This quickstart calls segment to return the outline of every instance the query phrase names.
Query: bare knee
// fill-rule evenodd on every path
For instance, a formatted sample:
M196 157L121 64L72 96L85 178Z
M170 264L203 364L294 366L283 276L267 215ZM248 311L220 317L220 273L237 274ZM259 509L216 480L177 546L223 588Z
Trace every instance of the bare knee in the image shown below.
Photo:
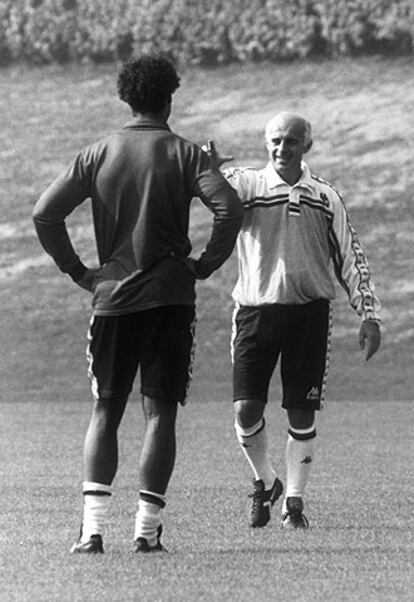
M253 426L259 422L263 416L264 411L265 407L265 403L255 400L239 400L234 402L234 408L236 420L239 425L243 428L249 428Z
M91 423L104 429L112 429L116 430L118 428L124 412L127 400L126 398L100 398L95 400L92 413Z
M170 402L165 400L161 400L154 398L143 396L142 401L142 406L145 418L148 421L166 422L174 424L177 413L177 403Z

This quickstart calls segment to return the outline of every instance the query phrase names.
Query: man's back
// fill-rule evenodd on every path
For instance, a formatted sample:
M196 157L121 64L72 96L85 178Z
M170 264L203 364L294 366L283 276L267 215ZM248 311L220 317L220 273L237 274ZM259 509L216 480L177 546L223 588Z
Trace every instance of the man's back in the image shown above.
M83 515L79 537L70 550L74 554L103 554L103 532L108 515L112 484L118 465L118 428L139 370L142 405L146 425L138 469L138 508L135 516L134 551L139 554L165 552L160 540L163 529L162 511L166 503L166 493L175 462L177 405L185 403L191 378L194 354L195 304L195 279L207 277L225 261L233 249L242 219L241 201L207 155L197 146L174 135L167 126L172 106L172 95L179 86L179 77L172 63L160 55L145 55L127 60L117 76L118 97L129 105L135 120L118 132L80 152L65 173L61 174L36 204L33 215L40 242L62 272L68 274L78 286L92 294L93 315L88 333L88 370L94 401L92 413L84 444ZM91 197L99 260L99 267L85 265L74 249L65 221L75 207ZM192 196L198 196L214 215L209 241L199 259L188 257L191 247L188 237L189 206Z
M148 268L171 251L184 258L191 249L187 234L190 200L198 193L197 180L202 172L208 169L207 163L201 152L197 152L197 148L172 133L168 127L148 121L130 123L118 133L90 147L80 158L87 172L85 192L92 200L99 258L101 263L116 262L124 271L125 275Z
M204 152L197 146L174 134L166 124L151 118L141 116L128 123L124 128L81 151L69 168L43 194L37 207L35 219L38 226L63 220L73 209L87 198L91 198L98 256L101 266L96 282L93 304L96 313L114 315L165 305L194 303L194 275L183 261L192 250L188 236L189 210L191 199L197 195L215 214L215 221L222 233L212 249L204 255L212 265L206 267L211 273L216 267L217 258L228 252L225 233L227 220L229 231L236 229L228 199L234 195L233 204L238 202L232 190Z

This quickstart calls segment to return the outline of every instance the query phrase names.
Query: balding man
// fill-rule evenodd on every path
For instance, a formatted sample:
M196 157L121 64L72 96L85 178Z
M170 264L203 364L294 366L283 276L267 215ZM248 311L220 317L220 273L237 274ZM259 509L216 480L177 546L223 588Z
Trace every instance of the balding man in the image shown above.
M264 527L270 519L270 509L284 490L269 460L267 435L264 416L270 381L280 355L283 396L282 407L286 409L289 423L286 451L287 478L281 525L287 528L308 528L308 521L303 512L305 489L314 457L315 427L315 411L322 408L328 366L331 323L330 305L335 295L331 264L339 281L346 291L352 306L362 320L359 335L360 348L366 350L366 361L378 350L380 343L379 306L367 261L340 195L330 184L312 174L302 157L312 146L311 126L303 117L290 113L280 113L268 122L264 134L270 162L262 169L244 168L230 168L222 170L243 201L244 221L238 238L239 276L233 295L236 305L234 315L232 345L235 427L238 440L254 474L250 519L252 527ZM211 140L207 151L219 166L230 157L220 156Z

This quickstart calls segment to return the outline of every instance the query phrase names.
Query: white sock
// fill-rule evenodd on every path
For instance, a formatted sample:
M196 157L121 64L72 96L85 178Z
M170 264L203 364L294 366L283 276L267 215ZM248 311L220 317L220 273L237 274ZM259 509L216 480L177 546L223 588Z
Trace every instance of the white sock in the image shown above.
M165 496L151 492L141 490L139 496L138 509L135 516L135 524L134 541L139 537L142 537L146 539L149 546L152 547L157 544L157 532L158 528L162 522L161 515L161 511L165 504Z
M83 494L84 498L82 530L81 542L88 542L91 536L97 534L103 535L103 530L107 522L107 517L110 499L112 493L112 489L109 485L91 482L83 482Z
M265 424L265 419L261 418L256 424L248 428L242 428L236 420L235 424L236 436L245 455L253 471L255 480L262 479L266 489L270 489L275 479L275 473L271 465L268 453L268 445L267 432Z
M315 424L306 429L294 429L291 427L288 432L288 436L286 448L286 455L287 477L285 498L282 511L286 512L286 497L299 497L303 499L314 457L314 440L316 435Z

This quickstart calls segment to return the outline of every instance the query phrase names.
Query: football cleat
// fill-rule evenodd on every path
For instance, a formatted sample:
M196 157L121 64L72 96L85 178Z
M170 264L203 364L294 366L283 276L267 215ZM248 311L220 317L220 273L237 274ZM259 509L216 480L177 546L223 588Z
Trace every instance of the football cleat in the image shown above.
M163 552L167 552L167 551L162 544L160 540L162 532L162 525L159 525L157 532L157 542L154 546L150 546L146 538L142 537L138 537L135 541L135 553L148 553Z
M280 480L276 477L271 488L269 490L265 490L265 486L263 480L259 479L253 481L253 485L254 489L253 493L249 494L249 498L252 498L252 506L250 511L251 527L255 528L264 526L270 521L270 510L283 491L283 486Z
M93 534L87 542L82 542L81 540L82 532L81 528L81 534L77 542L74 543L70 551L71 554L102 554L104 553L102 537L98 534Z
M286 512L282 516L281 524L283 528L290 529L306 529L309 527L309 523L306 517L303 513L303 503L302 498L296 497L288 497L286 500Z

